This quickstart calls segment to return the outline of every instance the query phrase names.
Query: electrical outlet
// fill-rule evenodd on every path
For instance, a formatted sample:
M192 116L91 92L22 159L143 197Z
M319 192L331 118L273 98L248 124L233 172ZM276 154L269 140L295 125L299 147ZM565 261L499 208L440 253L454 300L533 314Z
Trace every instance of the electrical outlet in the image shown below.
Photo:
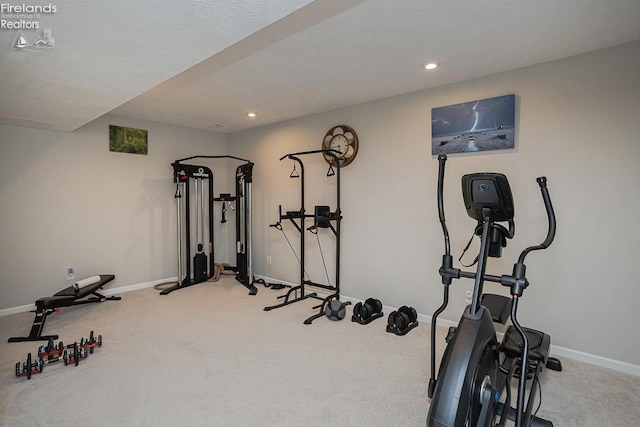
M270 255L268 255L267 258L267 264L270 265L271 265L272 261L272 259Z
M72 267L67 267L66 272L66 274L67 280L71 280L74 279L75 275L75 269Z
M468 305L469 304L472 302L473 293L471 290L467 290L465 293L465 301Z

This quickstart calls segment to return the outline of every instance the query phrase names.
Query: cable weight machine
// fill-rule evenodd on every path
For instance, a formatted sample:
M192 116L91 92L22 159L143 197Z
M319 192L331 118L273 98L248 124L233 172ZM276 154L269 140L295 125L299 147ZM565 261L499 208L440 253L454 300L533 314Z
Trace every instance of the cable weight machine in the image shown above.
M221 223L226 223L226 204L235 203L236 237L236 266L224 265L223 269L235 272L237 280L250 290L249 295L254 295L258 292L253 282L251 251L251 192L253 163L248 160L228 155L221 156L194 156L177 160L172 163L176 191L174 195L177 207L177 234L178 279L175 285L162 291L160 295L166 295L174 291L206 281L214 277L219 266L215 264L214 239L214 202L223 202ZM246 162L236 168L235 185L236 195L222 194L218 198L214 198L214 180L212 171L209 167L182 163L182 162L198 158L215 159L229 158ZM193 273L191 261L192 240L193 236L197 241L197 252L193 258ZM196 226L192 231L192 221L195 217ZM208 211L208 220L205 222L205 211ZM203 252L206 245L208 253ZM195 214L191 209L195 206Z
M301 182L300 189L300 208L296 211L287 211L283 214L281 204L279 208L279 221L269 226L283 231L281 220L289 220L300 234L300 257L296 256L300 264L300 274L299 285L291 287L287 293L278 297L284 301L279 304L265 307L264 311L268 311L279 308L310 298L321 300L322 304L312 307L320 311L305 320L303 324L310 324L316 319L325 315L325 309L332 300L339 300L340 296L340 227L342 216L340 205L340 163L332 148L328 150L316 150L286 154L278 160L290 159L294 161L294 168L290 175L291 178L299 178ZM336 209L333 213L328 206L314 206L314 214L306 213L305 204L305 182L304 165L300 157L301 156L320 153L330 157L334 160L330 165L326 176L336 176ZM322 228L329 228L335 236L335 252L336 256L335 273L335 285L318 283L311 281L306 274L305 265L305 235L307 230L315 234ZM319 288L333 292L329 296L323 297L314 292L308 293L306 287L308 286ZM313 217L313 225L306 227L306 220ZM299 173L295 165L300 167Z

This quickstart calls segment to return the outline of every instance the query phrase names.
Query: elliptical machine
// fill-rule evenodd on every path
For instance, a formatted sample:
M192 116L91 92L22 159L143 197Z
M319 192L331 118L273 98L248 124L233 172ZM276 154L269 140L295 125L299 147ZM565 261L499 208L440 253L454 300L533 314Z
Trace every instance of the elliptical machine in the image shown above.
M532 251L546 249L553 241L556 229L556 220L546 183L546 177L537 178L546 210L549 226L546 238L541 244L524 248L514 266L511 275L494 276L486 273L487 257L500 257L508 239L513 238L515 232L513 199L507 177L497 173L478 173L462 176L462 189L467 214L478 222L475 232L481 239L476 271L470 272L454 268L450 248L449 236L444 215L443 189L446 155L439 155L438 200L439 218L444 234L445 252L439 273L444 287L444 302L433 315L431 327L431 375L428 391L431 401L426 426L449 427L480 426L504 426L507 419L515 421L515 426L554 426L551 422L535 416L533 408L539 384L539 374L545 366L551 370L562 371L560 360L549 357L550 336L542 332L522 327L517 320L518 301L529 284L526 278L525 257ZM461 277L474 279L472 302L466 308L457 327L451 327L446 339L447 344L437 377L435 368L436 352L436 320L448 305L449 287L453 280ZM511 297L483 293L483 281L495 282L510 288ZM507 329L501 344L497 340L493 322L505 323L510 317L512 325ZM516 407L511 407L511 383L516 377L519 381ZM498 222L508 222L508 228Z

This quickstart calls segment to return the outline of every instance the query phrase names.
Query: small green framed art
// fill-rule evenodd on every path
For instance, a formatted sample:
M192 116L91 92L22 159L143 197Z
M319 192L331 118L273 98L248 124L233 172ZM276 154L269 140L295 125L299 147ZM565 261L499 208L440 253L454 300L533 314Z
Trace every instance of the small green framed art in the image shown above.
M146 130L110 125L109 126L109 151L148 155L148 131Z

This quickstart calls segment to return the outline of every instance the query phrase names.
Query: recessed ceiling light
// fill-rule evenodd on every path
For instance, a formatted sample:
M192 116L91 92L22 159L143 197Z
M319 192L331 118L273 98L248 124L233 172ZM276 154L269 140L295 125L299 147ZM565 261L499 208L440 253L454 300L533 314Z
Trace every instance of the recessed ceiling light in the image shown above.
M432 70L438 67L440 65L436 62L428 62L430 63L423 64L422 67L427 70Z
M254 112L249 112L245 114L247 115L247 116L251 118L254 118L258 115Z

